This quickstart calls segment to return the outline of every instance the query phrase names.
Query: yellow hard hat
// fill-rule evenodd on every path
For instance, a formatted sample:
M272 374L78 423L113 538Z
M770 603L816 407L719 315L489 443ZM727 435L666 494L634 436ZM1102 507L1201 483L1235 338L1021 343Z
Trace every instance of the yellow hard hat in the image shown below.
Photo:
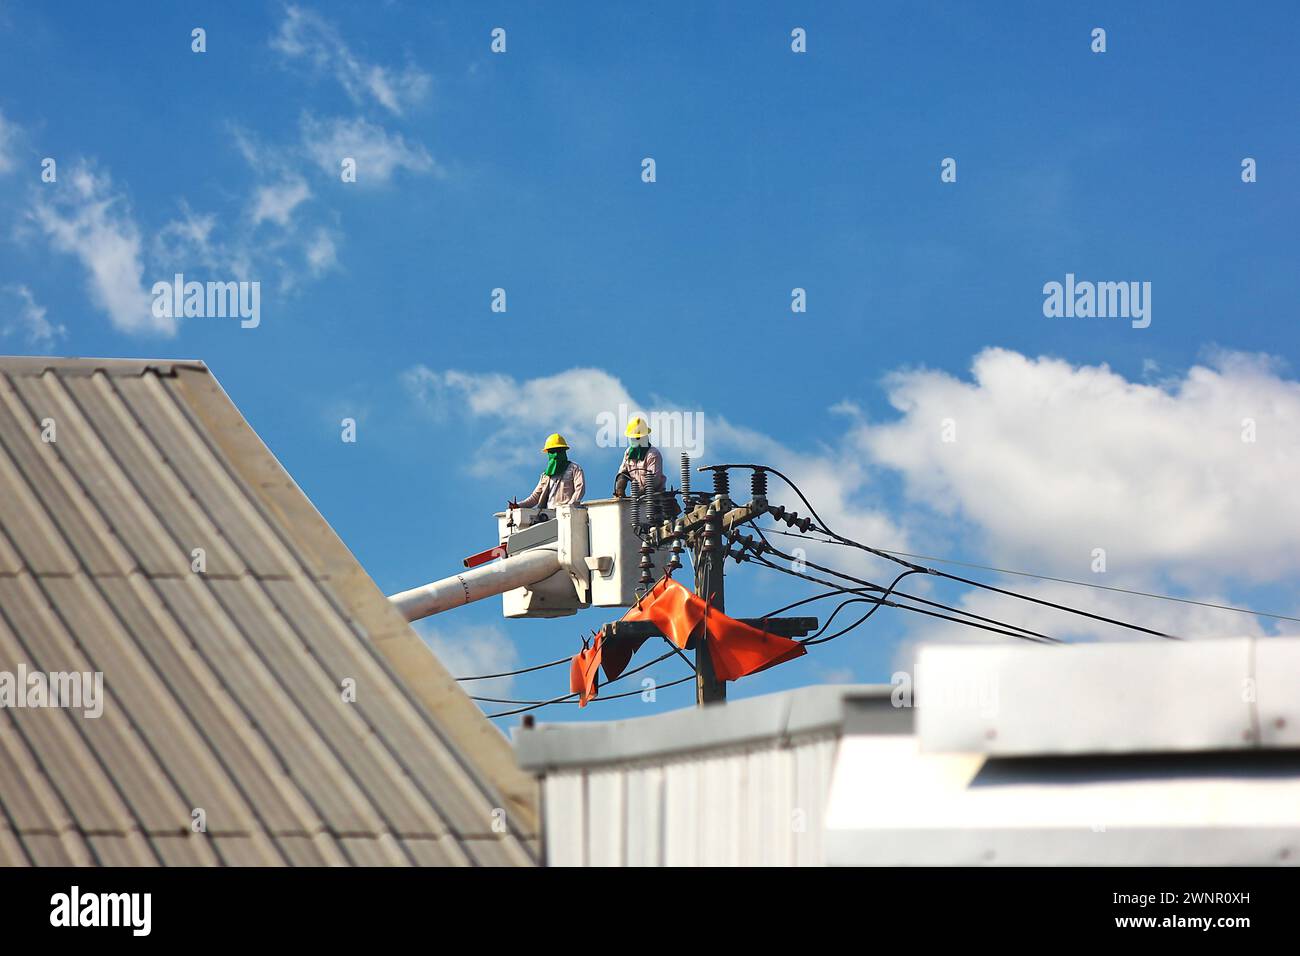
M640 439L649 435L651 430L645 420L639 417L635 417L629 421L625 433L628 438L636 439Z
M553 433L547 439L542 449L545 453L558 448L568 449L570 447L560 433Z

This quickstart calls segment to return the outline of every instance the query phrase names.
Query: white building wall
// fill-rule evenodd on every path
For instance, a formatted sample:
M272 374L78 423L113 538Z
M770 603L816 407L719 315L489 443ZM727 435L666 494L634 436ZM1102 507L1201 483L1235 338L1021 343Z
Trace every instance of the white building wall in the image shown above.
M608 764L587 769L555 770L544 777L545 844L548 863L555 866L794 866L819 866L825 863L822 833L837 740L833 731L768 742L644 761Z
M892 687L816 687L632 720L586 725L545 725L516 735L521 764L544 780L547 859L556 865L1298 865L1300 852L1300 638L1255 638L1173 643L1084 645L1046 652L1042 648L945 646L923 649L919 658L917 706L897 706Z

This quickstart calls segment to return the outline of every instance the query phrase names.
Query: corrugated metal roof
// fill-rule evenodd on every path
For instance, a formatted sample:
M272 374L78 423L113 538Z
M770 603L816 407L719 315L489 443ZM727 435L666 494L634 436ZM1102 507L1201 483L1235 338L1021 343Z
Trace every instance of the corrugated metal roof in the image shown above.
M87 717L81 708L0 708L0 864L170 865L528 865L537 859L536 783L516 766L511 750L387 600L251 429L202 363L0 357L0 672L103 672L103 716ZM207 831L193 833L194 811L202 809ZM203 549L206 569L191 570L197 548ZM356 702L344 701L342 686L352 680Z

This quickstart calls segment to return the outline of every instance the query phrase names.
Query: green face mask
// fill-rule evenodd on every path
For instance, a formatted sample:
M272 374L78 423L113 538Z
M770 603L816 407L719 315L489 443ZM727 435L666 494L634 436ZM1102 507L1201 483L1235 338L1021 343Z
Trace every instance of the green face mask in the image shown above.
M568 462L566 450L562 449L556 449L548 452L548 463L544 473L548 477L557 477L562 475L567 468Z
M648 444L641 444L639 440L634 439L628 450L628 456L631 461L639 461L645 458L648 450Z

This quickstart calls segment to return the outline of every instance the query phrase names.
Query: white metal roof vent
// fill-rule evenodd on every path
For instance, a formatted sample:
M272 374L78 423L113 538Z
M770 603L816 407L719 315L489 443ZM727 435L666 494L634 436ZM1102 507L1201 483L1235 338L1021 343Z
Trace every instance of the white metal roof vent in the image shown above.
M930 645L919 651L916 681L917 731L922 752L1027 755L1231 750L1257 748L1300 748L1300 638L1244 638L1177 642L1075 644L1062 647L995 647L984 645Z

